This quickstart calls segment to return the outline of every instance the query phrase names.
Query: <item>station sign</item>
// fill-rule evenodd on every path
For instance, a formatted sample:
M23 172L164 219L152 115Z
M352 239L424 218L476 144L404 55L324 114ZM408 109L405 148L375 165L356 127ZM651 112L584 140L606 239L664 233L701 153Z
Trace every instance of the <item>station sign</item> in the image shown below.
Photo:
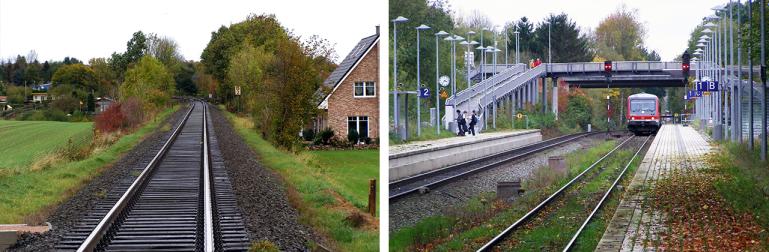
M430 90L428 88L422 87L421 89L420 87L418 94L419 98L429 98L431 93L430 94Z
M446 90L445 89L441 89L440 92L440 96L442 99L446 99L448 98L448 94Z
M719 88L718 81L697 81L696 83L695 81L696 90L699 91L717 92Z
M690 90L689 90L687 94L688 99L699 98L697 97L702 97L703 92L702 91Z

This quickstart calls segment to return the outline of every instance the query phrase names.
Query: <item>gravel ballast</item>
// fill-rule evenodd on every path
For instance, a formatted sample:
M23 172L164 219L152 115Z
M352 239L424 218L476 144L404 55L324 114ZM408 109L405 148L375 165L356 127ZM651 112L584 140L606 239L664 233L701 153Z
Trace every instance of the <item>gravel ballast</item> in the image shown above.
M87 212L101 200L104 195L122 182L128 180L133 180L139 174L131 173L137 166L145 166L154 156L171 134L172 130L164 130L162 126L169 123L175 127L188 110L188 106L184 105L160 124L155 131L149 134L132 149L121 157L108 168L103 169L100 175L88 182L70 198L58 206L46 220L52 227L51 231L40 234L23 234L16 245L12 246L8 251L53 251L55 245Z
M598 137L587 137L571 143L565 144L547 151L535 154L525 159L509 162L494 168L486 170L435 188L430 188L430 192L425 194L412 194L390 204L390 231L393 232L405 227L411 226L423 219L432 216L445 213L453 207L461 206L465 204L471 199L485 192L492 192L496 190L497 182L504 181L512 181L517 178L524 182L539 167L546 166L548 157L553 156L563 155L591 147L596 144Z
M298 222L299 212L290 205L284 183L278 175L264 167L257 159L256 154L233 128L228 121L218 109L211 106L210 113L213 124L226 169L229 174L236 197L244 218L244 222L251 236L253 241L266 240L274 243L283 251L303 251L307 250L308 241L313 240L313 236L309 229Z

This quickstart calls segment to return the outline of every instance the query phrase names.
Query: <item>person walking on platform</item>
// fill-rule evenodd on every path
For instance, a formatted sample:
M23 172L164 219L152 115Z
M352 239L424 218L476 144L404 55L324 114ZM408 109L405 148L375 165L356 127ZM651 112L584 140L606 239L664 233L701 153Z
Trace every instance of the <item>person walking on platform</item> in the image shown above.
M461 116L462 120L461 122L463 130L466 133L462 135L465 136L466 136L469 131L468 130L468 125L469 119L467 111L464 111Z
M477 123L477 118L475 110L473 110L471 116L469 126L469 132L474 136L476 135L475 130L474 128Z
M465 134L465 129L463 126L465 120L464 119L460 110L456 110L457 115L456 118L458 133L457 131L457 136L464 136Z

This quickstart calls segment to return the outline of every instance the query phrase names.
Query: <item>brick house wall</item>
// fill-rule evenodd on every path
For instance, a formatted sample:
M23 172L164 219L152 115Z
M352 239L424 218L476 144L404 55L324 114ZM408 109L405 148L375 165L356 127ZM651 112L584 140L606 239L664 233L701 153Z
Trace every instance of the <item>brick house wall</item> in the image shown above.
M328 126L334 130L336 136L346 140L348 129L348 117L353 116L368 116L368 134L371 139L379 138L379 100L381 92L379 80L379 55L378 42L377 42L347 77L328 98L328 115L327 113ZM354 97L354 83L363 81L375 83L375 97Z

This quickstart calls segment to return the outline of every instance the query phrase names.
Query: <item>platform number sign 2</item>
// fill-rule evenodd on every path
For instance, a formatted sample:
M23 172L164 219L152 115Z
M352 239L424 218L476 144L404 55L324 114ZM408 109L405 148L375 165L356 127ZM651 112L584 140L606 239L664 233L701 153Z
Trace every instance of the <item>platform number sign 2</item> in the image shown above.
M422 98L430 98L430 94L431 94L428 88L424 88L424 87L419 89L419 97Z

